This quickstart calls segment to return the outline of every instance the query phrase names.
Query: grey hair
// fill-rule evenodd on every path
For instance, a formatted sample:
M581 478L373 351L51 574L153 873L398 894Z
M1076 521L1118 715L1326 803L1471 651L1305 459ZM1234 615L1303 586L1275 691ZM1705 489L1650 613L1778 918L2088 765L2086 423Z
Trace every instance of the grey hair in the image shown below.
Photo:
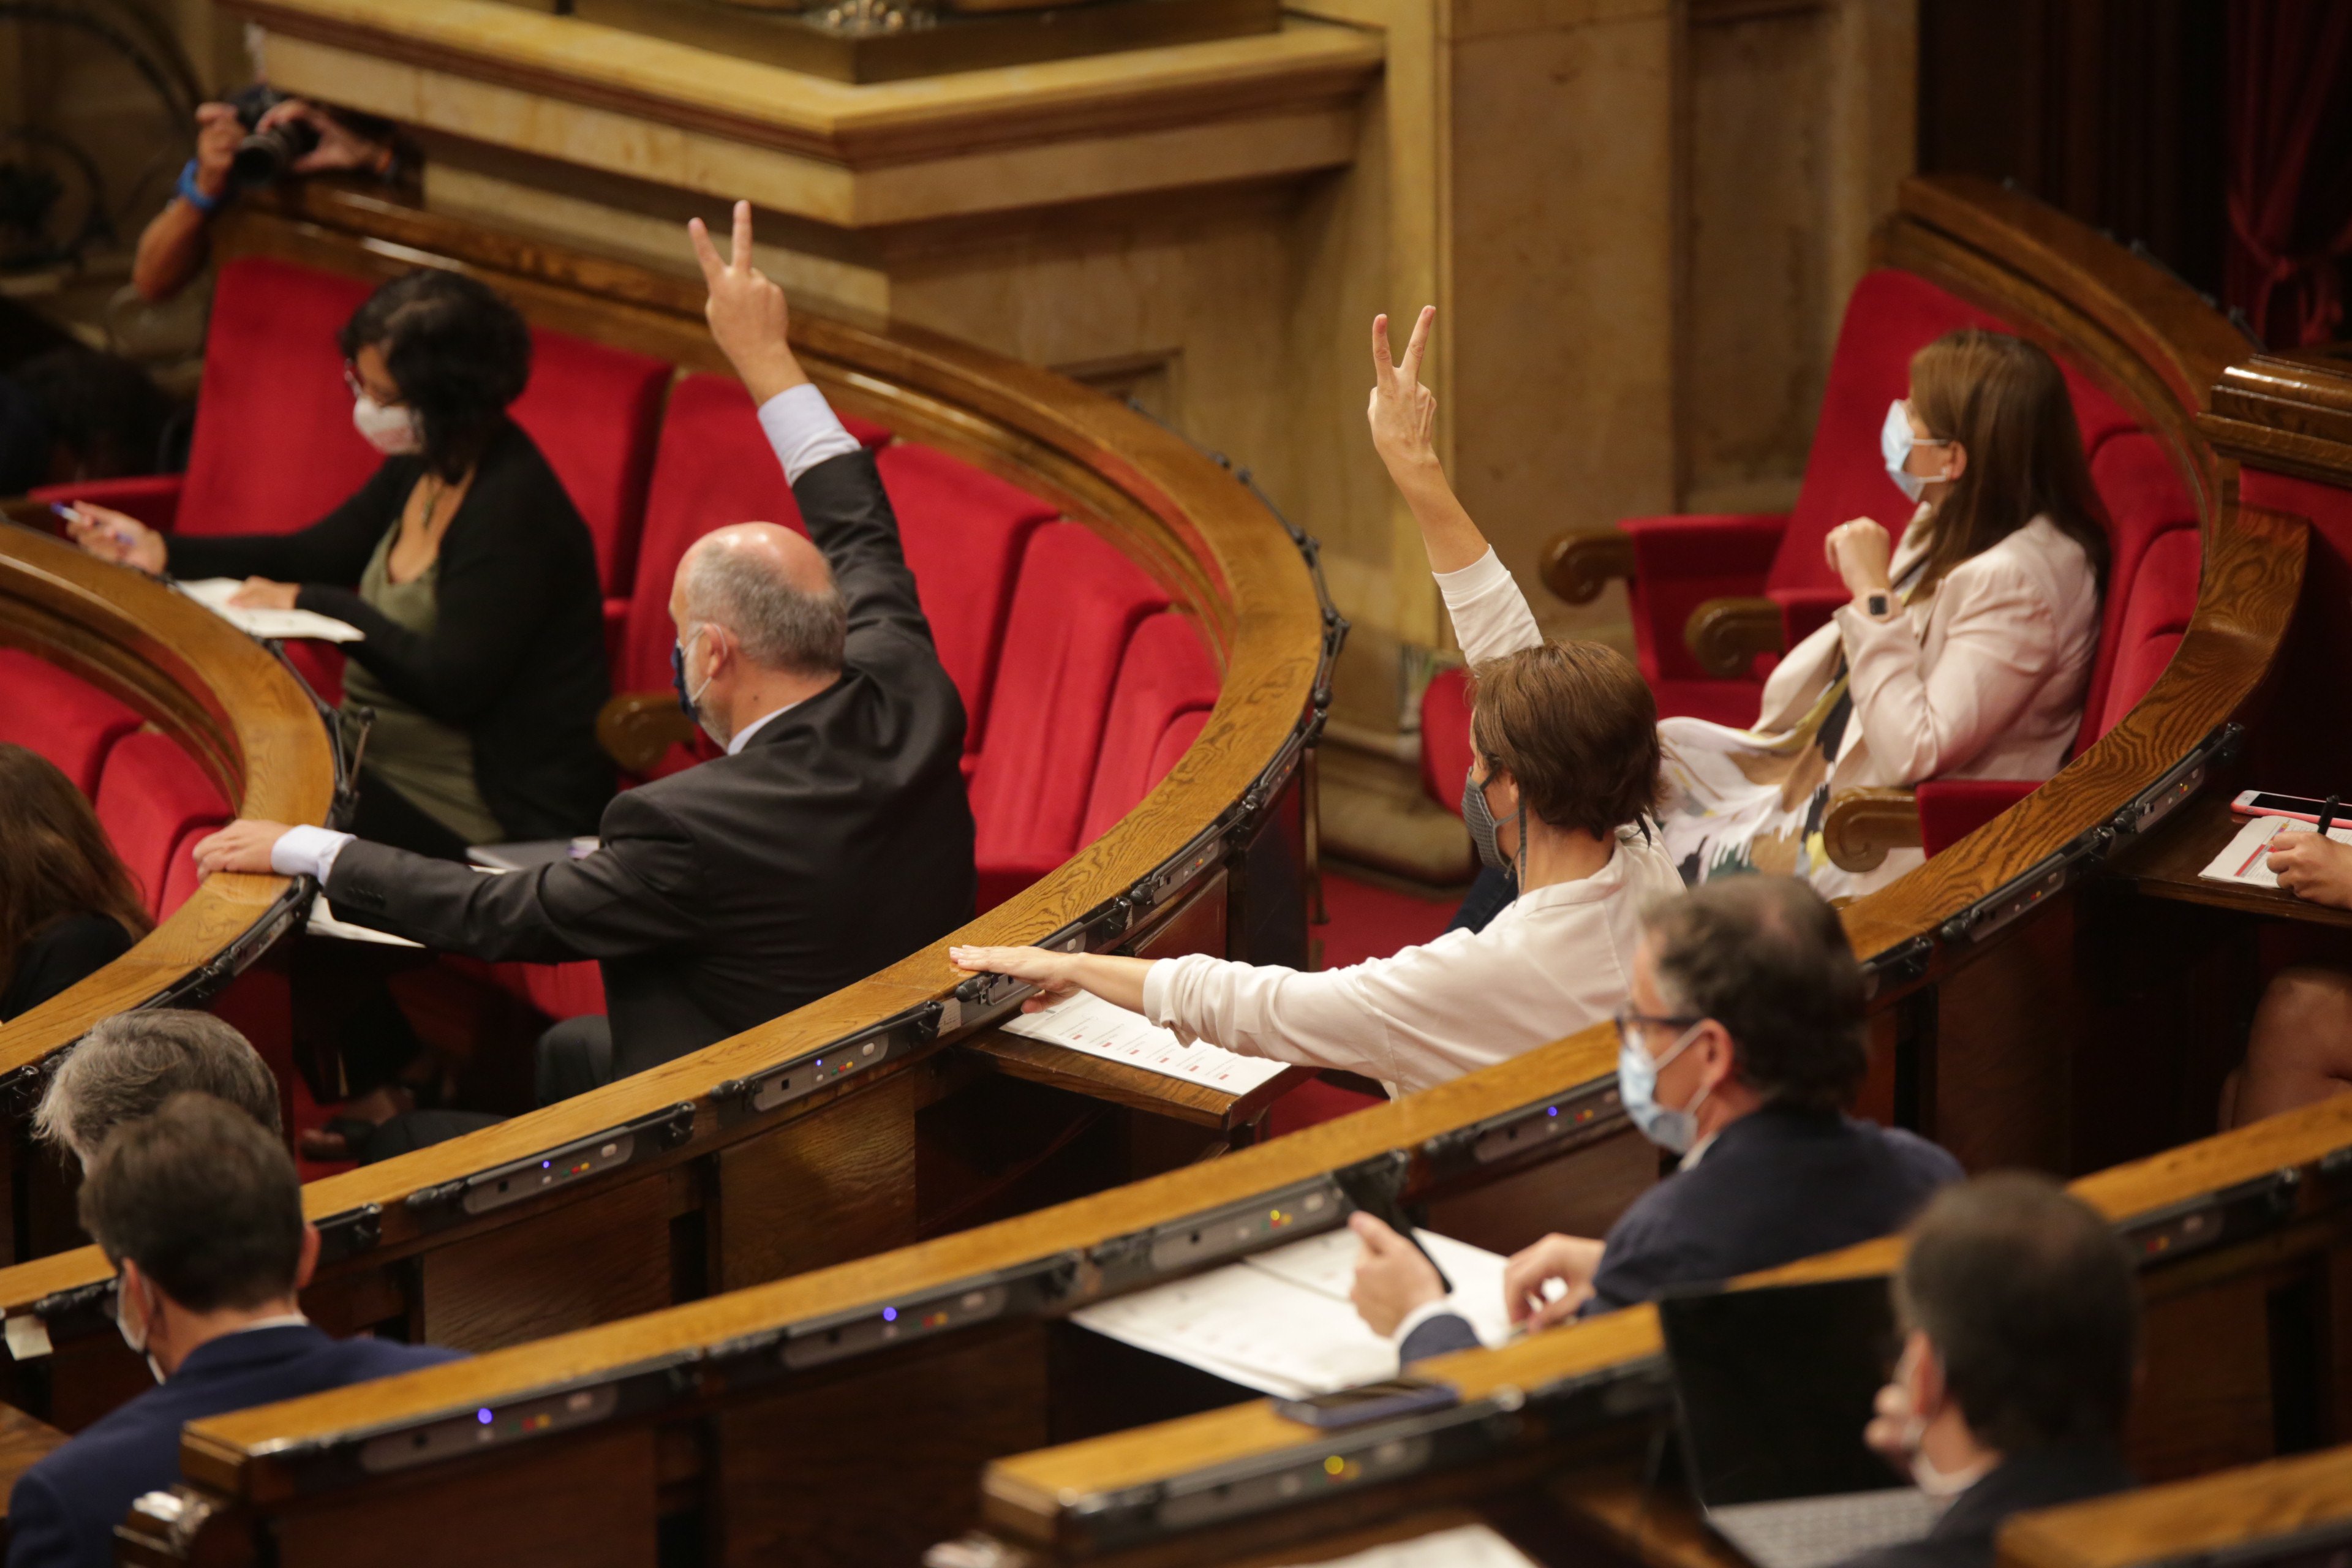
M205 1092L243 1110L273 1134L281 1131L278 1087L268 1067L238 1030L209 1014L180 1009L156 1008L122 1012L100 1022L61 1058L33 1117L37 1137L71 1152L86 1166L116 1127L152 1115L174 1093Z
M829 581L822 592L804 592L793 584L772 560L713 541L696 550L688 563L684 584L684 608L689 620L722 626L738 638L745 657L759 666L802 674L836 674L844 664L846 625L845 604L836 585Z

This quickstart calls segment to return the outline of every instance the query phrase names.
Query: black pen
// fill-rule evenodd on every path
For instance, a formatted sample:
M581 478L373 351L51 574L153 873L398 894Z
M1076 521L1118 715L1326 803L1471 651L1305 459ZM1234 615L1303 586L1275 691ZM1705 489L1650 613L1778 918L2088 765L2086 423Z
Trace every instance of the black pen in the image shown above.
M2324 838L2328 835L2341 803L2341 795L2332 795L2326 798L2317 819L2316 833Z

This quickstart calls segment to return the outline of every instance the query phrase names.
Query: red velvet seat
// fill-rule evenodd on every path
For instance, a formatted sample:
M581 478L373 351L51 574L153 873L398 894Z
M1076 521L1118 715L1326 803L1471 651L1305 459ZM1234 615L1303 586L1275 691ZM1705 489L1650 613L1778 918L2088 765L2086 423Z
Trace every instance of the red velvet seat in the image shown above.
M1181 756L1181 746L1169 752L1164 742L1179 724L1191 718L1202 722L1217 700L1220 685L1217 668L1189 617L1164 611L1144 619L1129 638L1111 695L1078 844L1091 843L1143 799ZM1199 723L1189 726L1197 736Z
M203 833L229 820L229 804L198 763L166 735L144 730L123 736L108 754L94 801L96 812L116 850L135 879L151 910L162 917L173 891L193 890L193 860L189 860L175 880L174 869Z
M967 718L966 752L978 752L1022 550L1034 529L1056 518L1058 509L995 477L929 447L901 441L878 454L877 463L900 526L902 543L943 664L963 699Z
M1421 705L1422 732L1422 777L1429 796L1459 816L1462 788L1475 757L1470 735L1471 679L1466 668L1454 667L1436 671L1424 690Z
M141 724L138 714L110 694L28 653L0 647L0 742L26 745L57 765L85 795L95 798L104 762L111 748Z
M1167 595L1115 548L1078 523L1057 521L1033 532L1020 567L983 740L971 779L982 910L1003 901L1066 859L1078 846L1115 679L1131 635L1146 616L1168 607Z
M152 479L59 488L58 492L121 508L153 524L197 534L289 531L315 521L362 484L382 459L353 430L337 332L371 291L371 284L269 258L240 258L222 267L215 289L189 465L175 497L165 502Z
M616 629L631 586L658 424L674 369L668 363L551 331L534 331L531 380L510 411L517 423L531 437L562 481L594 540L600 583L607 597L607 622Z

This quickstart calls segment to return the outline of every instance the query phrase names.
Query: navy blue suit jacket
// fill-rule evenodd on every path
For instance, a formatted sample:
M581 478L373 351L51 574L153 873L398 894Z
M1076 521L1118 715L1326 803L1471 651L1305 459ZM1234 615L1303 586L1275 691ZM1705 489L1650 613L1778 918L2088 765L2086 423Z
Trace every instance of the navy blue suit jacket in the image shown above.
M1962 1170L1949 1153L1915 1134L1828 1112L1770 1104L1725 1126L1696 1165L1666 1178L1633 1202L1608 1234L1587 1313L1654 1300L1672 1288L1715 1283L1900 1230L1937 1188L1960 1178ZM1400 1349L1405 1362L1469 1347L1478 1342L1466 1320L1448 1312L1419 1323Z
M338 1341L315 1327L291 1324L226 1335L197 1347L170 1379L117 1408L23 1473L9 1500L7 1568L62 1568L68 1564L102 1568L114 1561L113 1531L138 1497L178 1480L180 1428L187 1422L460 1359L457 1352L363 1338Z

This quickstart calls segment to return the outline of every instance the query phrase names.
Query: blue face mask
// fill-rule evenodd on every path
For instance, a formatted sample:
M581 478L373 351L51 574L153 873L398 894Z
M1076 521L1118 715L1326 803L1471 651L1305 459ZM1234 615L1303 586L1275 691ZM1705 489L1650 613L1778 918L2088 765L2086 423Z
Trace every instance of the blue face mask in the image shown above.
M674 642L670 658L673 685L681 710L708 734L713 734L714 741L718 739L699 711L698 703L701 691L688 692L685 672L685 642ZM689 643L706 628L698 625L685 641ZM702 689L707 690L709 681L706 679Z
M1660 1106L1654 1096L1660 1071L1680 1055L1695 1038L1703 1024L1693 1024L1663 1058L1653 1058L1638 1039L1622 1038L1618 1069L1621 1106L1641 1132L1656 1145L1676 1154L1686 1153L1697 1138L1696 1110L1707 1095L1704 1089L1686 1108L1674 1109Z

